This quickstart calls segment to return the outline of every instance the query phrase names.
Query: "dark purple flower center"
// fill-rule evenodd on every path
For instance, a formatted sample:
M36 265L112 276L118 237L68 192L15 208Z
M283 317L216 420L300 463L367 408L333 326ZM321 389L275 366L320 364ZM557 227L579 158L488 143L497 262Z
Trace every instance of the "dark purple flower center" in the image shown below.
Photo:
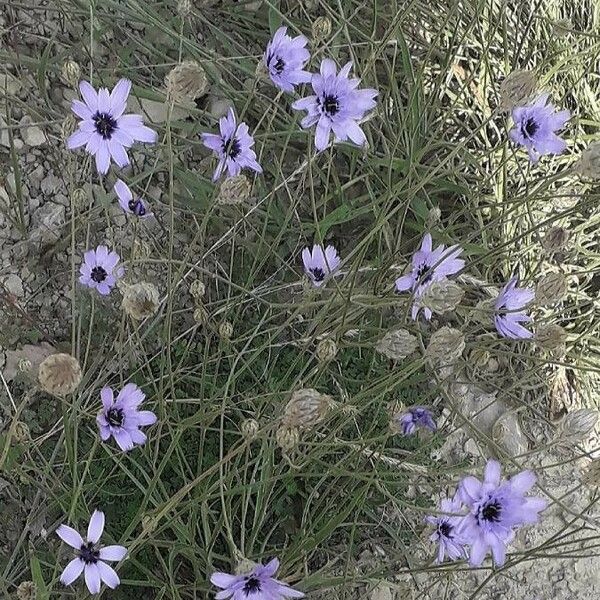
M234 137L223 142L223 152L233 160L235 160L241 151L241 146L238 138Z
M97 112L93 117L93 119L97 133L101 135L105 139L110 139L117 126L116 120L108 113L103 113Z
M483 506L480 512L480 518L485 521L492 522L496 522L500 521L502 510L502 508L498 500L491 500Z
M87 564L95 564L99 559L100 553L93 542L88 542L87 544L83 544L80 548L79 553L79 558Z
M271 55L268 60L269 66L274 70L276 74L280 74L284 71L286 64L282 57L273 55Z
M337 96L330 94L326 94L322 100L318 100L321 104L323 110L328 116L332 116L336 115L339 111L339 101Z
M439 535L446 538L450 538L451 537L451 533L454 527L447 522L445 521L440 524L439 523L438 529Z
M539 124L537 123L533 117L529 117L522 127L522 132L524 136L531 138L535 135L539 128Z
M261 591L261 584L260 580L256 577L252 576L245 576L245 584L242 590L246 596L256 593Z
M310 269L310 271L313 275L314 280L318 282L323 281L325 277L325 272L320 267L317 267Z
M107 273L105 269L103 267L99 266L95 266L91 271L91 278L94 282L99 283L103 282L106 278L107 277Z
M110 408L107 412L106 417L109 424L114 427L122 427L124 420L124 413L122 409L118 408Z
M146 213L146 209L141 199L132 199L128 201L128 206L132 213L138 216L144 216Z
M429 282L432 278L434 273L434 269L430 266L425 263L418 267L416 275L416 279L420 285L424 285Z

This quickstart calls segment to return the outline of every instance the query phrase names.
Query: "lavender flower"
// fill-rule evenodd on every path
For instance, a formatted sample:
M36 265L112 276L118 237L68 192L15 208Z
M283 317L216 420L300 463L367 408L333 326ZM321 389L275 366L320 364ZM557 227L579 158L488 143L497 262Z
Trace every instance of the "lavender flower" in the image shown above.
M145 202L140 197L134 198L133 194L130 189L121 179L118 178L113 188L118 198L119 204L126 213L142 218L151 216L152 212L148 212Z
M457 258L463 251L456 244L446 249L443 244L432 250L432 238L428 232L423 238L420 249L414 253L412 260L412 268L411 272L398 278L395 283L396 290L399 292L411 290L415 297L415 301L412 308L412 315L413 321L417 318L420 308L419 299L430 284L437 281L442 281L464 268L465 260ZM424 306L424 315L427 320L431 319L432 311Z
M334 246L330 245L323 251L322 245L314 245L312 249L306 248L302 251L302 257L305 271L315 287L320 287L330 275L332 275L338 268L340 263L340 259Z
M113 390L107 386L101 390L101 397L103 408L96 418L100 431L101 440L106 441L112 436L123 451L129 451L136 445L143 445L148 437L140 429L140 427L154 424L157 419L155 414L150 411L142 411L138 410L139 405L145 400L145 395L139 387L132 383L128 383L119 393L115 401Z
M62 540L77 551L77 556L65 568L60 578L61 583L66 586L72 584L83 572L87 588L91 594L99 594L102 581L110 588L114 589L119 585L120 580L116 572L103 561L120 561L127 555L127 549L119 545L100 547L98 543L104 529L105 517L103 512L97 510L92 514L87 531L87 536L85 541L75 529L63 524L57 528L56 533Z
M279 560L275 558L265 565L258 565L249 573L237 576L219 572L214 573L209 580L215 585L223 590L215 595L216 600L222 600L230 597L234 600L245 600L249 598L253 600L279 600L287 598L300 598L305 597L303 593L292 588L280 581L273 578L279 567Z
M201 134L203 145L212 150L220 158L213 176L213 181L218 180L226 168L229 176L238 176L243 168L249 168L261 174L262 170L256 159L256 155L252 148L255 139L249 134L248 126L244 123L237 124L236 118L233 109L230 108L228 114L219 120L220 135L205 133Z
M84 253L84 261L80 268L80 282L90 288L95 289L102 295L108 295L116 283L117 279L123 275L124 271L123 267L116 267L121 257L115 252L109 251L105 245L100 245L94 250L89 250Z
M536 163L543 154L560 154L565 150L567 145L565 141L557 136L554 132L563 127L570 117L570 112L566 110L555 112L555 108L551 103L547 104L549 93L543 93L532 104L514 109L512 115L515 126L509 133L511 140L527 149L531 163Z
M413 435L417 430L419 428L427 429L433 432L436 431L437 427L431 411L425 407L421 406L413 406L408 408L407 412L400 415L396 418L396 422L400 430L403 435Z
M534 297L536 292L530 288L516 288L517 278L513 276L500 292L495 303L495 313L494 320L497 331L504 337L515 339L525 339L530 338L534 335L519 323L523 322L529 322L533 319L522 310Z
M157 133L143 124L142 116L134 114L123 115L131 88L131 81L122 78L115 86L110 94L107 88L100 88L97 93L88 82L83 81L78 85L84 101L72 100L72 110L81 120L78 129L67 139L67 147L72 150L85 145L86 151L95 157L97 170L101 174L107 174L111 159L121 168L130 164L126 149L131 147L135 141L157 143Z
M301 124L303 128L309 128L316 124L315 145L318 151L324 150L330 144L330 135L333 130L335 142L350 140L361 147L366 141L366 137L358 122L362 120L367 112L376 106L374 98L379 94L375 89L356 89L360 83L360 79L348 77L352 66L351 62L347 63L338 74L335 62L330 59L324 59L321 64L320 73L312 75L311 84L315 94L292 103L292 109L307 111L307 115L302 119Z
M459 513L463 512L463 506L456 494L455 497L451 499L446 498L441 501L440 513L446 513L433 516L428 516L425 520L436 528L435 532L430 536L430 541L438 543L437 563L442 563L447 555L452 560L467 558L468 554L465 547L465 543L460 533L460 529L464 516Z
M268 45L264 57L264 61L273 83L282 90L288 92L293 92L295 85L311 82L311 74L303 70L310 57L310 53L305 47L309 41L303 35L292 38L287 34L287 27L280 27Z
M514 529L525 524L536 523L539 519L538 513L547 507L547 501L540 497L526 497L525 493L529 491L536 482L536 475L530 471L524 471L502 482L500 478L501 466L497 461L490 460L487 464L483 483L473 476L465 477L459 487L459 497L469 510L469 514L465 516L459 533L470 546L470 565L480 567L490 548L495 564L502 565L505 561L507 544L514 538Z

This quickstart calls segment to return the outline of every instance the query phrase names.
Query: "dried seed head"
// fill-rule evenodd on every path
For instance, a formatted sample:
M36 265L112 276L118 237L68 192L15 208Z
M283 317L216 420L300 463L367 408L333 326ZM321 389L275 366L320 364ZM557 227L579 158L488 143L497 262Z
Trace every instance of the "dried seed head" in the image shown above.
M499 447L511 457L519 456L527 452L529 446L527 438L522 430L519 418L517 414L513 412L507 412L499 417L492 426L492 439Z
M499 362L496 357L492 356L488 351L481 347L475 347L469 354L469 361L476 370L483 370L489 373L498 371L499 367Z
M245 439L251 441L256 439L259 429L259 423L255 419L249 418L242 421L240 428L242 434Z
M177 7L177 12L180 17L184 19L191 15L192 7L192 0L178 0Z
M223 181L219 189L219 193L217 199L217 203L223 205L235 205L243 203L250 197L252 187L251 183L245 175L241 174L240 175L229 177Z
M84 188L76 188L71 195L72 205L74 209L80 211L86 208L88 200L88 194Z
M425 224L427 229L432 229L437 226L440 222L441 218L441 209L438 207L432 207L428 212Z
M31 370L32 366L32 361L26 358L21 358L18 363L17 368L19 373L27 373Z
M568 288L568 282L566 277L561 273L549 273L542 278L538 283L535 290L535 299L538 304L547 306L549 305L553 305L563 300L566 295Z
M204 70L196 61L185 61L172 69L165 77L165 85L167 93L167 98L171 101L186 106L195 106L195 99L201 97L206 93L208 86L208 80Z
M577 169L580 175L589 179L596 180L600 178L600 142L593 142L584 150L577 164Z
M132 250L132 258L137 259L146 258L150 256L152 252L151 246L144 240L139 238L135 238L133 243Z
M536 329L535 336L535 340L538 345L544 349L553 350L565 344L567 340L567 333L560 325L550 323L548 324L541 324Z
M423 294L419 299L420 304L438 314L442 314L454 310L460 303L464 296L464 290L456 283L450 280L443 280L434 282L428 286Z
M208 320L208 313L204 306L201 305L196 307L193 314L193 318L195 322L199 325L205 325Z
M316 389L309 388L294 391L291 398L285 407L282 419L282 425L289 428L302 429L309 429L313 427L323 419L333 404L333 399L328 395L319 393Z
M560 423L558 432L559 438L573 442L585 441L594 429L598 420L598 411L591 409L583 408L567 413Z
M142 531L145 533L150 534L155 531L158 523L156 518L150 515L144 515L141 521Z
M68 114L63 120L61 127L61 134L63 141L67 142L66 141L75 131L77 127L77 122L72 114Z
M206 287L202 280L196 279L190 284L189 289L190 294L196 301L200 301L204 296L206 291Z
M36 600L37 594L36 584L31 581L25 581L20 583L17 589L16 594L18 600Z
M334 359L336 355L338 350L336 342L330 338L321 339L317 345L316 353L318 360L325 363L330 361Z
M297 447L300 437L300 433L297 428L285 426L283 425L276 430L276 440L278 445L285 454Z
M417 338L404 329L400 328L399 329L391 330L386 333L381 340L377 342L375 349L389 358L395 360L400 360L405 358L414 352L418 345Z
M218 332L221 339L225 340L229 340L232 338L234 331L233 325L228 321L223 321L219 326Z
M332 23L328 16L321 16L316 18L312 25L312 31L311 31L313 42L320 42L326 40L331 35L332 29Z
M15 424L14 433L14 440L18 443L24 443L30 439L30 431L28 426L25 422L19 421Z
M533 71L525 70L517 70L510 73L503 81L500 86L500 98L499 109L505 111L509 111L516 107L526 104L536 90L537 86L537 80Z
M160 301L159 296L159 292L154 284L146 282L141 282L128 286L124 291L122 303L122 307L126 314L135 320L141 321L155 314L158 310Z
M59 353L48 356L39 366L38 377L39 382L43 390L50 394L63 397L74 392L81 382L82 376L81 368L77 360L69 354L63 353Z
M565 250L569 239L569 233L567 229L559 226L552 226L546 233L542 241L542 245L545 250L550 253L561 252Z
M61 71L61 77L64 83L69 86L74 88L77 87L81 78L81 70L80 65L76 62L72 60L68 60L64 62Z
M435 332L432 336L425 353L426 358L434 364L441 365L448 365L454 363L460 358L465 347L465 340L463 335L459 330L445 326Z
M600 487L600 458L595 458L597 459L593 459L584 472L582 477L582 481L588 485L596 487Z

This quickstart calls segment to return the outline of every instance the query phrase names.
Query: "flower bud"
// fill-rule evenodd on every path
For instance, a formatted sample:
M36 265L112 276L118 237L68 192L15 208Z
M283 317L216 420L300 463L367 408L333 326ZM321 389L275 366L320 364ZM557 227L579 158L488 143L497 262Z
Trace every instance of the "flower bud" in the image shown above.
M191 14L192 6L192 0L178 0L177 7L177 12L179 16L183 19L187 18Z
M27 442L30 438L30 431L27 423L21 421L17 421L15 425L14 432L14 438L15 442L19 443L23 443Z
M122 307L125 313L135 320L141 321L155 314L158 310L160 302L159 297L159 292L154 284L145 282L141 282L127 286L123 294Z
M509 457L514 457L527 453L529 445L527 438L523 432L521 426L520 421L517 414L513 412L506 412L499 417L494 423L492 427L492 439Z
M496 357L492 356L490 352L481 347L475 347L469 354L469 361L476 370L482 370L490 373L498 371L499 367L499 363Z
M569 232L565 228L558 226L552 226L546 233L542 241L543 248L549 253L561 252L565 250L569 239Z
M297 428L285 426L280 426L276 432L276 440L278 445L284 453L290 452L292 450L297 447L300 438L300 434Z
M316 18L312 25L312 31L311 31L313 42L320 42L326 40L331 35L332 29L332 23L329 17L325 16L321 16Z
M464 292L462 288L456 283L450 280L444 280L440 281L436 281L430 284L419 299L419 304L424 307L428 308L439 315L453 310L459 305L463 298Z
M434 332L425 353L426 358L434 364L442 365L448 365L454 363L460 358L465 347L465 340L463 335L459 330L445 326Z
M255 419L249 418L242 421L240 428L242 434L245 439L249 441L256 439L259 429L259 423Z
M316 389L309 388L294 391L291 398L285 407L282 419L282 425L289 428L302 429L309 429L313 427L323 419L333 404L333 399L328 395L319 393Z
M32 361L26 358L21 358L18 363L18 364L17 368L20 373L27 373L31 370L32 366Z
M61 134L62 140L66 142L66 141L75 131L77 127L77 122L71 113L63 119L61 126Z
M221 183L218 196L216 202L221 205L237 205L246 201L250 196L252 187L251 183L245 175L241 174L240 175L229 177Z
M186 106L195 106L195 100L206 93L208 86L208 80L204 70L196 61L185 61L172 69L165 77L165 85L168 99L173 102Z
M566 343L567 339L567 333L560 325L550 323L548 324L541 324L536 328L535 337L536 343L542 348L550 350L556 349Z
M584 150L577 164L577 169L580 175L589 179L596 180L600 178L600 142L593 142Z
M61 71L61 77L64 83L69 86L74 88L77 87L81 78L81 69L78 63L72 60L68 60L63 63Z
M432 229L440 223L441 217L441 209L438 207L432 207L428 212L425 224L427 229Z
M152 254L152 250L150 245L144 240L139 238L135 238L133 243L132 250L132 258L136 259L140 259L148 257Z
M400 328L399 329L391 330L386 333L381 340L378 341L375 347L376 350L392 360L400 360L405 358L414 352L418 345L417 338L404 329Z
M206 291L206 287L202 280L196 279L191 283L189 287L189 291L191 295L196 301L200 301L204 296Z
M337 353L338 348L336 342L330 338L326 338L319 341L317 345L316 352L317 357L319 361L325 363L330 361L334 359Z
M147 534L151 534L155 531L158 524L156 518L150 515L143 515L141 522L142 531Z
M574 442L585 441L594 429L598 419L598 411L592 409L582 408L568 413L562 420L559 427L559 437Z
M518 106L525 105L534 93L537 87L537 80L533 71L525 70L517 70L510 73L501 83L499 92L500 96L499 109L505 111L509 111Z
M16 592L16 596L18 600L36 600L37 594L37 589L35 583L31 581L25 581L20 583L18 587Z
M582 476L582 481L586 484L595 487L600 487L600 458L593 459L584 472Z
M197 306L194 311L193 316L194 321L199 325L205 325L208 320L208 314L204 306Z
M77 188L72 192L71 197L72 205L75 210L81 211L87 207L88 198L88 194L84 188Z
M42 389L48 393L56 396L63 397L74 392L81 382L82 376L81 368L77 360L69 354L60 353L48 356L39 366L38 379Z
M234 331L234 327L231 323L227 321L223 321L219 326L218 332L221 339L227 341L231 339L233 335Z
M566 295L568 288L568 282L566 277L561 273L549 273L542 278L538 283L535 290L535 300L540 305L553 305L563 300Z

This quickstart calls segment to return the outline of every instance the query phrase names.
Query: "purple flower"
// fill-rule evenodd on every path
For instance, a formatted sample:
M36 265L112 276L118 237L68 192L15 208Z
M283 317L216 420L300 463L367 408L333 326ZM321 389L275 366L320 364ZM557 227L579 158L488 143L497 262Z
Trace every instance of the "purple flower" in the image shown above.
M121 257L115 252L109 251L105 245L100 245L94 250L89 250L84 253L84 261L80 268L80 282L90 288L96 289L102 295L108 295L116 283L117 279L123 275L124 271L123 267L116 267Z
M547 501L540 497L526 497L525 494L532 488L536 481L536 475L530 471L524 471L502 482L500 477L501 467L497 461L489 460L485 469L485 475L483 483L473 476L466 477L460 484L458 492L461 500L469 508L469 514L465 516L459 533L470 546L470 565L479 567L490 549L495 563L501 566L505 561L507 544L514 538L514 529L525 524L536 523L539 519L538 513L547 507Z
M534 290L528 288L516 288L517 278L513 276L500 292L495 303L495 312L494 321L497 331L504 337L515 339L525 339L530 338L534 335L519 323L523 322L529 322L533 319L522 310L535 296Z
M567 145L565 141L557 136L554 132L563 127L570 117L570 112L566 110L555 112L555 108L551 103L547 104L549 93L543 93L532 104L522 107L517 107L513 110L512 115L515 126L509 133L511 140L527 149L531 162L536 163L541 155L550 154L560 154L566 149Z
M360 79L348 77L352 66L351 62L347 63L338 74L335 62L330 59L324 59L321 64L320 74L312 74L311 84L315 94L292 103L292 109L307 111L307 115L302 119L301 124L303 128L309 128L316 124L315 146L319 152L328 147L332 130L336 142L350 140L358 145L364 145L367 139L358 122L362 120L367 112L376 106L375 98L379 93L373 89L356 89L360 83Z
M323 251L322 245L314 245L312 249L306 248L302 251L302 257L305 271L315 287L320 287L330 275L332 275L338 268L340 263L340 259L334 246L330 245Z
M399 292L411 290L415 297L415 301L412 308L412 317L414 321L417 317L420 309L419 298L432 282L445 280L449 276L455 274L464 267L465 260L457 258L463 251L456 244L446 249L444 245L440 245L432 251L432 236L428 233L424 235L420 249L414 253L412 260L412 268L411 272L398 278L395 283L396 290ZM425 306L424 313L426 320L431 319L432 311Z
M279 600L287 598L299 598L304 597L304 593L298 591L278 580L273 578L279 567L279 560L275 558L265 565L258 565L249 573L237 576L219 572L214 573L209 580L215 585L223 590L215 595L216 600L222 600L230 597L234 600L245 600L249 598L253 600Z
M119 545L100 547L98 543L104 529L105 517L103 512L97 510L92 514L87 531L87 536L85 541L75 529L63 524L57 528L56 533L62 540L77 551L77 556L65 568L60 578L61 583L66 586L72 584L83 572L87 588L91 594L99 594L102 581L110 588L114 589L119 585L120 580L116 572L103 561L120 561L127 555L127 549Z
M428 516L425 520L436 528L434 533L430 537L430 541L438 543L437 563L442 563L447 555L452 560L467 558L468 554L465 547L465 543L460 533L460 528L464 518L463 514L463 507L457 494L453 499L446 498L441 501L441 514L434 516Z
M139 387L132 383L128 383L119 393L115 401L113 390L107 386L101 390L101 397L103 408L97 417L101 440L106 441L112 436L123 451L129 451L136 445L143 445L148 437L140 429L140 427L154 424L157 419L155 414L150 411L142 411L138 410L139 405L145 400L145 395Z
M121 208L127 213L142 218L151 216L152 212L148 212L145 202L140 197L134 198L133 194L130 189L121 179L117 179L113 189L117 195Z
M99 88L98 93L86 80L80 83L79 88L84 101L72 100L72 110L81 120L78 129L67 139L67 147L72 150L85 145L86 151L95 157L97 169L100 174L107 174L111 159L121 168L130 164L126 149L131 147L135 141L157 143L157 133L143 124L142 116L134 114L123 115L131 87L131 81L122 78L109 94L108 88Z
M416 432L417 428L427 429L433 432L436 431L437 427L431 411L425 407L421 406L413 406L408 408L406 412L400 415L395 419L403 435L412 435Z
M293 92L296 84L311 82L311 74L303 70L310 57L310 53L305 47L309 41L303 35L292 38L287 34L287 27L280 27L268 45L264 57L264 61L269 73L272 82L283 91Z
M201 134L203 145L212 150L219 158L219 162L213 176L213 181L218 180L226 168L229 176L238 176L243 168L249 168L261 174L262 170L256 159L256 155L252 148L255 139L249 134L248 126L244 123L237 124L234 112L230 107L228 114L219 120L220 135L205 133Z

